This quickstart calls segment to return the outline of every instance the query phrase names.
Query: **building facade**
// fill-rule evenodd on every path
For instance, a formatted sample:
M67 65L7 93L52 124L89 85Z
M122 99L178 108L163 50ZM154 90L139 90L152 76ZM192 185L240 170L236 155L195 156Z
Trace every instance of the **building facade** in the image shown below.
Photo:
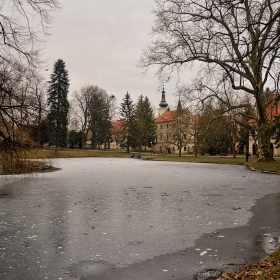
M187 110L182 108L180 100L178 102L177 110L170 110L166 101L165 96L165 91L163 87L161 101L159 104L158 112L158 116L155 121L157 128L157 133L154 147L154 151L158 152L167 153L190 154L194 154L194 137L193 130L192 126L194 118Z

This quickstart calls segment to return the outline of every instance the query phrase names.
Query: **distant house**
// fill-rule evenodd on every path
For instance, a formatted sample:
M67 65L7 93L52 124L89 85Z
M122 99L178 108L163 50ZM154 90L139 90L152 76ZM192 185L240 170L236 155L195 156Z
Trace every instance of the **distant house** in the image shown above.
M111 141L110 148L113 149L120 149L120 144L122 136L122 125L123 125L125 121L121 120L116 120L111 123L112 126L111 131Z
M111 138L109 144L106 145L106 149L112 149L117 150L115 149L120 149L120 145L122 134L121 135L122 126L124 122L123 120L117 120L111 122L111 130L110 128ZM91 148L91 140L92 134L90 130L87 135L87 139L85 147L89 149ZM99 148L101 149L105 149L104 144L101 144Z

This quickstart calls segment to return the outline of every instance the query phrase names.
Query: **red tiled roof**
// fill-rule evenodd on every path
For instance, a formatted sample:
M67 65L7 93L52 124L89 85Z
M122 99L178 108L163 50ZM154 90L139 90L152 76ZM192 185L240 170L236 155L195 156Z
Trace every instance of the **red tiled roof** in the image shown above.
M165 122L173 121L175 119L176 113L177 111L175 110L173 111L167 111L165 112L161 115L155 120L156 123Z
M124 120L115 120L117 121L113 121L111 122L112 128L113 129L120 129L125 122Z
M273 95L270 100L274 100L277 102L273 102L268 105L266 109L266 115L268 120L272 120L273 119L277 116L279 116L280 112L280 102L275 100L277 100L277 95ZM255 119L251 119L247 122L250 123L255 123L256 121Z
M173 121L175 118L177 110L173 110L175 111L167 111L165 112L154 121L157 123ZM199 121L200 117L199 115L194 115L192 116L196 124Z

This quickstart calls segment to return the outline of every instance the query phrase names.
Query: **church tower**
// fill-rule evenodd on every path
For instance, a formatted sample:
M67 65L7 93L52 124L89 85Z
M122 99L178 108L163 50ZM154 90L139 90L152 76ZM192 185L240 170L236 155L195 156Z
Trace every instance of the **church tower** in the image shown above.
M168 107L168 103L166 101L165 96L165 92L164 87L163 85L162 96L160 104L159 102L158 116L161 116L163 113L167 111Z

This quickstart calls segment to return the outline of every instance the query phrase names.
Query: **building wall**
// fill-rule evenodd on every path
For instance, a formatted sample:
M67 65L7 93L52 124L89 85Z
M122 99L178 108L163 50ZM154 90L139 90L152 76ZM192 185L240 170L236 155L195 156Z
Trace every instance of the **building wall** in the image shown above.
M157 125L157 130L156 143L154 147L154 151L156 152L171 153L179 153L179 151L178 147L170 134L170 125L172 125L172 121L167 121L163 122L158 122ZM185 145L184 144L182 148L181 151L182 154L193 154L194 152L194 143L192 138L187 139L188 136L186 134Z

